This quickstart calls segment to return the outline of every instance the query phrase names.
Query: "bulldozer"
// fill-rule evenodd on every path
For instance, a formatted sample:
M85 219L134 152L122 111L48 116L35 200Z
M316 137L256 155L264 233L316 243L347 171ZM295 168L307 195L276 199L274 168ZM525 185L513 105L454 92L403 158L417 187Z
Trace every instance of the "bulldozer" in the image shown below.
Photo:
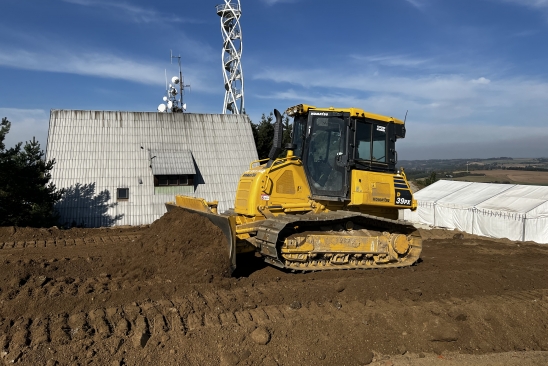
M168 210L179 208L204 216L221 229L226 238L231 269L235 270L237 254L254 251L264 258L265 262L277 267L294 271L308 271L402 267L413 265L420 258L422 241L419 231L409 223L398 219L399 209L417 209L417 202L413 197L404 170L396 168L397 161L396 140L404 138L406 133L405 122L396 118L370 113L358 108L322 108L301 104L286 109L286 115L293 118L291 143L287 144L283 156L282 141L283 130L282 115L278 110L273 110L276 118L273 145L267 159L251 162L248 170L241 175L236 192L234 208L222 213L217 212L217 202L194 197L177 195L174 202L165 203Z

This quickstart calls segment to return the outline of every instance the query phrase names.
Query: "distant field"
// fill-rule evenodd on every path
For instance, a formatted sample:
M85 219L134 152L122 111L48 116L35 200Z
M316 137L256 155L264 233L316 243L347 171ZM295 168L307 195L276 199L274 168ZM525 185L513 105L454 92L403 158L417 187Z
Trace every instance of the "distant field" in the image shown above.
M468 176L451 179L453 180L475 182L479 182L492 183L494 182L503 183L537 185L548 185L548 172L530 171L508 170L474 170L473 174L485 174L485 176Z

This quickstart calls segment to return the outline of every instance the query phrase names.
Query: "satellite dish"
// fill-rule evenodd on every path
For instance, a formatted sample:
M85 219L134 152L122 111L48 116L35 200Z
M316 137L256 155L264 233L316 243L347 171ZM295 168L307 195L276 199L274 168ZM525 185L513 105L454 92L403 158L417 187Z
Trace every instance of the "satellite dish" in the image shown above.
M162 112L160 113L166 112L166 105L164 104L160 104L158 107L158 112Z
M165 95L163 98L164 103L165 102L169 101L168 100L168 99Z
M187 106L185 102L182 107L183 110L186 110Z
M172 88L170 92L172 93L170 94L177 95L177 90L174 88Z
M173 105L172 101L168 101L167 106L168 109L171 109Z
M177 76L173 76L171 80L173 84L179 84L179 80L180 81L178 77Z

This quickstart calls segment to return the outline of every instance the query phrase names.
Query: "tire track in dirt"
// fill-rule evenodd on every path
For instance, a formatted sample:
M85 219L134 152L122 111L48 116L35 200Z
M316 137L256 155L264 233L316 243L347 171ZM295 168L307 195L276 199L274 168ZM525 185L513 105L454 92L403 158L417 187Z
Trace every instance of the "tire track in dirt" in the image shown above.
M88 340L105 343L115 353L125 343L142 348L153 338L164 342L170 338L184 336L194 332L213 332L226 328L241 327L248 331L262 325L271 328L288 327L287 323L313 321L342 324L354 324L373 333L410 336L420 332L425 340L451 350L466 348L492 348L498 352L522 349L540 350L548 347L545 334L548 323L548 289L510 293L502 296L488 296L464 300L454 299L420 303L408 301L384 300L323 303L270 305L247 309L226 311L224 302L229 298L210 293L204 293L190 301L188 297L156 302L133 303L118 307L96 309L91 311L72 314L63 313L44 317L11 319L0 319L0 349L10 355L19 354L45 345L56 346ZM413 351L427 351L422 343L421 348Z
M124 235L118 236L102 236L85 238L63 239L33 240L24 240L0 242L0 249L15 249L38 248L49 248L72 247L87 245L109 245L132 242L140 239L142 235Z

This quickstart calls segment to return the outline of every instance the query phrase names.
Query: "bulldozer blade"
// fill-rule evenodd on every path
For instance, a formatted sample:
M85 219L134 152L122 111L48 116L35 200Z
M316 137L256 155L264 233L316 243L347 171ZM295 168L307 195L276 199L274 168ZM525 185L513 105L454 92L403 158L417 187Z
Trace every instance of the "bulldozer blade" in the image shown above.
M236 269L236 250L235 225L234 218L229 216L222 216L211 212L207 212L181 206L171 203L165 203L168 212L174 209L181 209L187 212L199 215L205 217L222 231L227 241L227 248L230 266L230 274Z

